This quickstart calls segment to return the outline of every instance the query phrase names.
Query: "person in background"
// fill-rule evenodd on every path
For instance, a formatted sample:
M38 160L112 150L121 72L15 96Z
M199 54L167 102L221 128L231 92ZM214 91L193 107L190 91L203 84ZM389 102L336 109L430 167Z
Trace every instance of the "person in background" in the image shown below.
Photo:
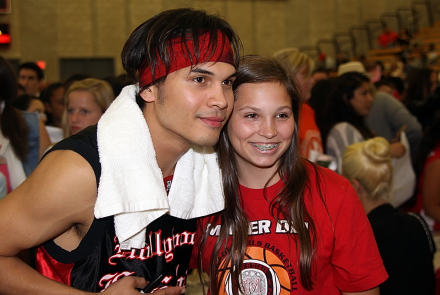
M438 78L437 74L434 70L427 68L422 68L420 69L416 69L410 72L406 80L407 84L407 89L403 98L403 102L411 113L415 116L422 125L423 129L432 124L435 114L440 108L440 89L438 86Z
M339 173L342 155L348 145L368 139L378 135L385 137L390 140L391 146L392 164L394 168L392 193L394 197L391 202L395 206L399 206L411 198L416 184L416 177L411 162L410 144L408 140L406 130L409 134L416 150L421 133L420 125L404 106L393 97L380 91L375 91L370 79L361 63L352 62L340 66L338 73L342 75L337 79L338 83L332 96L328 115L330 121L339 122L334 127L333 133L325 139L330 140L331 150L327 152L338 159L339 166ZM333 124L326 124L323 132L328 133L329 128Z
M423 134L422 127L415 116L410 113L403 103L391 96L393 84L386 80L381 82L377 82L376 93L374 96L374 100L369 114L365 117L365 121L368 127L374 131L376 135L386 138L389 142L394 142L400 137L399 132L404 131L410 145L411 158L414 159L418 151L419 145Z
M64 85L67 90L74 82L75 82L83 80L89 78L95 78L91 76L92 75L81 73L77 73L70 76L64 81Z
M386 79L382 79L378 81L374 83L374 84L376 91L378 91L389 94L389 95L393 95L396 89L393 83Z
M435 44L429 44L428 52L426 54L427 61L426 59L427 65L431 65L437 63L439 56L437 51L435 48Z
M26 94L38 97L40 93L40 88L44 78L44 72L36 63L32 62L27 62L29 63L24 63L19 65L17 74L18 76L18 82L25 90Z
M18 109L31 113L35 113L39 116L40 120L44 123L46 123L47 119L45 111L45 107L44 104L39 98L30 96L26 94L19 96L12 102L12 105Z
M350 181L361 201L372 227L379 250L389 277L385 282L380 285L380 295L412 295L417 294L434 295L435 289L435 282L433 260L435 249L435 244L425 222L421 216L413 213L407 214L395 209L389 202L394 197L390 194L393 170L391 163L390 146L386 138L376 137L365 141L348 146L345 151L342 162L342 175Z
M107 77L102 80L104 80L108 82L111 86L115 97L117 97L125 86L127 86L133 84L134 82L125 75L121 75L117 77Z
M391 30L392 29L388 26L385 26L383 29L382 33L379 36L377 42L381 48L392 48L396 46L399 37L397 33Z
M402 101L402 97L404 92L405 92L405 84L403 79L399 77L388 77L387 80L393 84L395 90L392 95L397 99L397 100Z
M415 166L418 177L417 193L415 206L410 210L419 213L425 218L431 231L440 231L440 114L437 114L432 125L428 126L424 132L423 138L421 142L419 153L415 161Z
M302 101L294 76L275 59L259 56L247 56L240 62L234 87L235 100L233 112L227 124L222 131L218 146L218 158L222 174L226 207L220 214L203 218L200 226L203 239L200 244L193 252L193 257L197 257L201 267L210 274L210 292L214 295L239 294L254 295L254 286L273 289L269 294L363 294L379 294L377 286L387 278L369 223L359 200L349 182L334 172L311 163L298 155L298 117Z
M311 91L311 97L308 103L314 109L316 117L316 123L322 135L325 130L325 127L328 121L327 117L328 115L328 108L330 104L329 100L333 92L333 88L335 83L333 79L323 79L325 80L320 80L316 82Z
M323 68L319 68L315 70L312 75L312 79L313 79L315 83L321 80L324 80L329 79L329 75L327 70Z
M326 140L326 152L335 158L338 164L338 173L341 173L341 166L342 156L346 147L354 143L360 142L375 136L372 130L365 124L365 117L369 114L373 104L373 90L368 77L360 72L353 71L347 72L338 77L335 83L334 90L329 102L328 112L326 116L328 118L326 126L323 127ZM399 158L405 153L405 149L403 145L396 142L392 148L392 156Z
M92 78L88 78L73 83L67 90L65 94L65 105L63 119L63 125L64 137L68 137L78 132L91 125L96 124L103 114L114 100L114 96L113 91L109 83L103 80Z
M312 75L314 68L314 63L313 59L293 48L286 48L274 54L274 58L275 58L290 68L299 84L300 92L304 102L308 102L314 82ZM300 148L299 153L302 157L306 158L313 162L317 161L318 157L324 153L320 131L316 123L315 114L314 110L306 103L304 103L300 112L299 135Z
M0 121L0 169L6 180L8 193L17 188L36 167L42 153L42 149L46 149L49 144L47 133L45 133L44 125L39 119L38 115L34 113L21 112L17 109L13 107L12 103L16 97L17 87L15 75L11 67L4 58L0 55L0 94L1 106Z
M42 90L40 98L44 103L47 115L47 120L46 125L61 128L62 126L62 119L64 108L64 99L65 89L64 84L60 82L56 82L49 85L49 86Z
M62 128L62 121L64 109L64 100L65 88L64 83L58 82L49 85L49 86L42 90L40 97L44 104L46 111L47 118L46 125L46 129L49 134L52 143L56 143L64 138Z
M25 89L21 84L17 83L17 97L22 95L26 94L26 90Z
M411 40L411 36L408 30L408 29L401 27L403 28L400 28L398 36L397 44L401 46L407 46L410 44Z
M8 193L19 186L25 180L26 176L22 162L27 159L29 144L28 142L29 128L20 111L16 109L11 105L16 96L16 87L15 76L10 66L4 58L0 56L0 101L5 105L1 108L0 121L0 141L1 146L0 153L0 170L6 179Z

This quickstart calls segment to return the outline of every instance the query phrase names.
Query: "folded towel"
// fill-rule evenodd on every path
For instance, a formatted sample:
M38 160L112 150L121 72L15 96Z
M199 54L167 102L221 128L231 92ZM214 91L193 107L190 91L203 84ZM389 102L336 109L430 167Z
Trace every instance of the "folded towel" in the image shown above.
M224 207L224 202L220 171L217 162L217 156L212 147L192 146L179 160L176 165L171 188L167 197L163 180L163 175L157 163L155 152L149 130L142 112L135 100L135 96L138 90L138 86L132 85L124 88L98 122L97 135L98 147L102 171L98 191L98 195L94 210L96 219L114 215L115 230L122 249L141 248L145 247L145 229L148 224L167 212L173 216L184 219L189 219L199 217L221 211Z

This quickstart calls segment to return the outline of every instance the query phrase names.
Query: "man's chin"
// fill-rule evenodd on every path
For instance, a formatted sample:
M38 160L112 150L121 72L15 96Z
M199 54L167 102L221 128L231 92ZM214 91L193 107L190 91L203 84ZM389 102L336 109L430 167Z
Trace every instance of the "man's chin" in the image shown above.
M208 137L198 138L196 141L192 142L193 144L205 147L212 147L216 145L219 139L219 136L214 136L212 137Z

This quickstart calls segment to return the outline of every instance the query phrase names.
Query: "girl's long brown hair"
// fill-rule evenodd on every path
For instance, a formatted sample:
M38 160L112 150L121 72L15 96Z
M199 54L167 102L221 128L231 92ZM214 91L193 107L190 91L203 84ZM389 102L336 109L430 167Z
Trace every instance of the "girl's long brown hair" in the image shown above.
M11 102L16 98L17 90L17 84L15 75L9 63L0 55L0 102L4 102L4 109L0 113L0 128L4 137L9 139L13 150L15 154L20 160L24 161L27 159L28 147L28 138L29 128L20 111L12 106Z
M210 269L210 290L213 295L217 295L228 270L231 276L233 294L237 295L240 288L239 283L239 276L242 269L248 238L249 221L245 215L241 203L238 174L238 167L235 153L229 139L226 126L221 133L218 148L219 164L221 168L225 199L225 208L211 223L214 227L219 218L221 222L221 229L211 254ZM313 279L316 242L316 231L314 223L305 205L303 196L307 186L308 176L303 160L298 157L298 128L295 128L294 136L289 147L281 157L278 164L278 169L271 179L278 174L285 183L284 188L270 204L270 214L277 220L283 219L288 220L290 227L296 230L296 234L290 234L290 238L294 240L298 250L301 283L306 290L312 290L314 284ZM292 107L296 126L298 126L299 113L302 103L297 84L291 72L274 59L260 56L246 56L240 63L234 85L235 95L242 84L272 82L279 83L285 87L292 101ZM202 238L199 256L199 270L201 270L203 249L209 235L209 227ZM227 250L229 239L232 239L231 249ZM230 228L232 233L230 238Z

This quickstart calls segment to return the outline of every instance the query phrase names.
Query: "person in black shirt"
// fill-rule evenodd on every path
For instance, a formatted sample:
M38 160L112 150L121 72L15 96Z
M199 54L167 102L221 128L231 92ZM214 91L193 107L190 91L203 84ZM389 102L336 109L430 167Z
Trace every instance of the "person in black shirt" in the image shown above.
M390 195L389 195L392 177L392 170L389 144L385 138L376 137L369 140L349 146L344 153L342 165L342 173L352 184L356 191L369 218L384 265L389 276L388 280L380 285L380 295L395 294L403 295L418 294L433 295L435 290L435 282L433 262L433 255L435 251L435 245L429 230L423 218L417 214L400 212L389 204Z

